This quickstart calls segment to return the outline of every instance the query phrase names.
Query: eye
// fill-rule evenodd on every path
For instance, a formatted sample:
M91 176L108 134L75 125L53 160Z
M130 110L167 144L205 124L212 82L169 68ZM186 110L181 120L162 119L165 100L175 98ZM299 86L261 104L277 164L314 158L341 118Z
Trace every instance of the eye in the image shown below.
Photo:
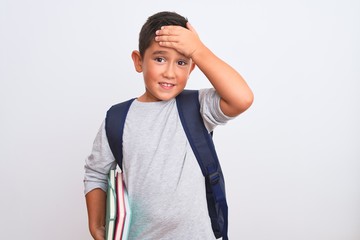
M178 65L183 66L187 65L187 62L182 60L180 60L179 62L178 60Z
M161 57L157 57L153 59L157 62L161 62L159 63L165 62L165 59Z

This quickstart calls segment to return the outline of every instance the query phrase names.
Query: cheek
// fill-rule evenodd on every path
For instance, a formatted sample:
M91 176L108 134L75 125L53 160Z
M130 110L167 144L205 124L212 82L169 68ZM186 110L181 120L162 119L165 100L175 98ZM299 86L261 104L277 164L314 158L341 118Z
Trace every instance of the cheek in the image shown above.
M183 70L178 73L180 75L178 75L180 79L184 81L188 80L188 79L190 75L190 71L186 70Z
M144 68L143 69L143 74L145 78L153 78L157 76L158 76L159 72L157 68L153 66L148 66Z

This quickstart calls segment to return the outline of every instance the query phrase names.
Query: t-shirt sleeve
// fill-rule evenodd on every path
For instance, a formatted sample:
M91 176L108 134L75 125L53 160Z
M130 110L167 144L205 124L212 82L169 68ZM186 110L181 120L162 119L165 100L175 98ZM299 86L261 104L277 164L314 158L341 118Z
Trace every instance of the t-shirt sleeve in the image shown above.
M200 89L199 92L200 112L202 116L205 126L209 132L213 131L214 130L216 126L226 124L229 120L234 119L234 117L230 117L225 115L222 111L220 107L220 96L219 96L214 88L207 88L205 89Z
M91 153L85 160L85 164L84 169L85 167L84 182L84 191L85 195L92 190L96 188L100 188L104 191L108 190L107 189L107 179L109 171L116 168L116 162L114 157L111 151L107 138L105 130L105 122L104 120L94 140Z

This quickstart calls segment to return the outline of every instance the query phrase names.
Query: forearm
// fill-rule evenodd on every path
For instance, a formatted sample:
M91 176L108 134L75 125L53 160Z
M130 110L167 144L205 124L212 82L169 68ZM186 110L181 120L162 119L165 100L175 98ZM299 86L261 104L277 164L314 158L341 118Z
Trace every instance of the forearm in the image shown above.
M172 48L187 57L192 59L197 66L206 76L214 87L221 98L220 105L221 109L226 115L231 117L239 114L246 110L252 104L253 98L253 94L247 84L239 73L229 65L223 61L214 54L202 43L195 30L188 21L187 25L187 29L179 26L164 26L159 30L156 31L155 41L159 42L160 46Z
M253 98L253 94L251 90L245 81L239 73L229 65L225 62L219 58L213 53L204 45L203 45L195 51L192 56L193 60L197 66L205 75L214 87L220 96L221 100L220 105L223 112L228 116L235 116L241 113L247 109L252 104Z
M105 231L105 226L106 204L106 193L102 190L99 188L93 190L86 194L86 200L88 215L89 230L94 239L98 240L103 239L104 239Z

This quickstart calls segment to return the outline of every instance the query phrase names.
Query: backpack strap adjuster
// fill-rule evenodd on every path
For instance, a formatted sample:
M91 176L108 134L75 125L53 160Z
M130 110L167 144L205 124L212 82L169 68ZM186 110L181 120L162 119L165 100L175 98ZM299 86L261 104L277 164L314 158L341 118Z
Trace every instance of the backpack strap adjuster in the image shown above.
M209 181L211 185L214 185L218 183L220 179L220 176L218 172L214 172L214 173L209 174Z

